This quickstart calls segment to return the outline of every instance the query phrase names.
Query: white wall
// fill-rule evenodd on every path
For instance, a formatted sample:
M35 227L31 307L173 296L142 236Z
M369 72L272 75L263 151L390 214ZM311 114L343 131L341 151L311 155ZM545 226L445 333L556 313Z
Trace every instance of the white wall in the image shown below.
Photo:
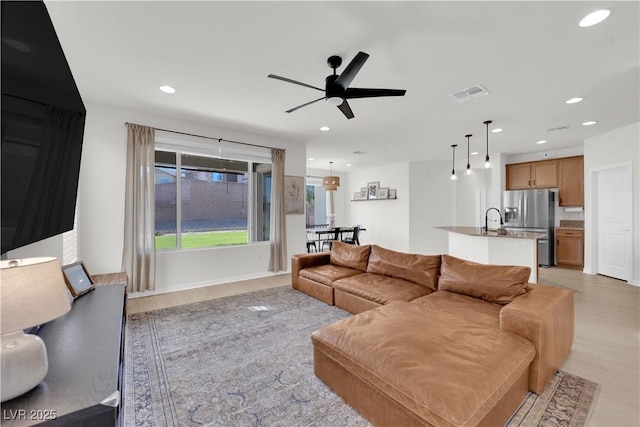
M639 172L640 164L640 122L585 140L584 145L585 213L585 264L584 269L585 273L596 274L595 245L594 233L595 227L592 214L594 207L592 197L592 170L608 166L613 166L631 162L633 177L632 187L633 201L633 270L631 283L640 287L640 176Z
M84 260L90 272L96 274L120 271L122 262L126 149L126 132L125 121L165 129L286 149L285 175L305 176L306 148L304 144L272 138L265 136L152 114L88 103L78 193L78 259ZM164 292L189 287L227 282L269 275L268 266L270 251L268 243L260 243L240 247L158 252L156 292ZM287 246L289 254L305 252L305 215L287 215ZM48 240L20 249L20 256L44 256L44 251L55 257L58 249L61 255L62 239L56 236L51 244Z
M541 151L537 152L517 155L508 155L506 158L508 164L514 163L533 162L533 161L548 160L567 157L579 156L584 154L584 148L581 141L578 146L561 149L551 150L544 150L544 145L540 146Z
M410 236L409 253L436 254L448 253L448 233L442 230L435 229L434 227L455 225L456 199L456 182L449 179L451 172L451 166L449 162L413 162L409 164L410 178L410 213L409 220Z
M464 175L464 172L458 174L458 179L453 182L456 188L455 197L455 221L448 225L471 226L484 226L485 211L492 206L491 201L486 199L490 195L491 179L491 173L490 169L473 169L471 175ZM497 213L493 211L489 214L490 219L498 218ZM497 228L500 222L488 224L490 228ZM481 203L477 203L479 197L484 199ZM498 204L497 208L500 209Z
M348 208L348 224L362 224L367 229L359 235L361 244L375 244L393 250L408 252L410 247L409 240L410 235L409 214L409 204L411 198L409 180L409 169L405 163L373 168L355 170L349 174L346 196ZM381 187L386 187L397 190L397 199L381 200L351 201L355 192L359 192L362 187L366 187L368 182L379 182Z
M481 170L462 184L450 180L450 164L446 162L410 162L382 167L355 170L349 174L350 194L358 191L369 182L379 181L381 186L397 189L397 200L349 202L349 215L351 223L360 223L366 226L367 230L360 239L362 244L375 244L391 249L404 252L428 254L448 253L448 233L433 227L456 225L456 211L465 223L460 225L474 225L475 199L475 192L478 187L487 186L490 181L490 173Z

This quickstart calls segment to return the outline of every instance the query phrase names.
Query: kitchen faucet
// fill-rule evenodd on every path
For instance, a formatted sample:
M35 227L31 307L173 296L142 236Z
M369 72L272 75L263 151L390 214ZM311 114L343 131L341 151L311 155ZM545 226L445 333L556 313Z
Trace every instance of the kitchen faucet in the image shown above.
M504 225L501 213L500 212L497 208L493 207L492 207L488 209L487 210L485 214L485 232L488 232L488 212L492 210L496 210L498 213L500 217L500 225L501 227Z

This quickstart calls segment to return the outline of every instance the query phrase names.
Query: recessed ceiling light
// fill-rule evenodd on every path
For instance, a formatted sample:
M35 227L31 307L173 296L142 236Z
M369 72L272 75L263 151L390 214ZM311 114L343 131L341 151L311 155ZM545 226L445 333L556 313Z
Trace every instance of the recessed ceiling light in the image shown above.
M471 152L470 155L474 156L480 154L477 152Z
M571 104L578 103L584 100L584 98L580 97L575 97L566 101L567 104Z
M170 94L171 94L175 93L176 89L172 87L167 85L164 85L159 87L159 89L163 92Z
M314 161L316 159L312 158L307 159L310 161Z
M589 27L598 24L606 19L610 15L610 11L605 9L601 9L603 10L598 10L589 14L582 19L579 23L579 27Z
M535 143L537 144L544 144L548 142L545 140L540 140Z
M597 123L597 121L587 121L581 124L584 126L589 126L593 125Z
M346 164L347 167L351 167L353 165L351 164Z
M491 131L493 133L498 133L503 131L503 129L501 128L496 128Z
M323 126L319 129L324 132L331 130L330 129L330 128L326 126Z

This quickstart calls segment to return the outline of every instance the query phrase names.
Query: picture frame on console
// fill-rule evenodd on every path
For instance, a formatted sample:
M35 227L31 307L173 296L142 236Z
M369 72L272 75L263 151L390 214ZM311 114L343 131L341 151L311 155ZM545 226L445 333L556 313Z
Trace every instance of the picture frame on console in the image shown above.
M94 289L95 285L91 276L88 272L83 261L79 261L74 263L63 266L62 270L65 281L74 299L75 299Z
M384 188L379 188L377 192L377 199L387 199L389 196L389 188L387 187L382 187Z

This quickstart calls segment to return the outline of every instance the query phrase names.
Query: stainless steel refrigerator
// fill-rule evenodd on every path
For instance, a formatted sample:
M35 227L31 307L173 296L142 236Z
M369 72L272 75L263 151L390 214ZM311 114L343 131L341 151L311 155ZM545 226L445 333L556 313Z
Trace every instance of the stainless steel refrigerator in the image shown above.
M555 263L554 244L555 208L554 201L555 197L554 192L548 189L536 189L534 190L519 190L503 191L502 210L504 217L504 226L508 229L513 229L521 231L532 231L544 233L546 237L538 238L538 262L540 266L549 267Z

